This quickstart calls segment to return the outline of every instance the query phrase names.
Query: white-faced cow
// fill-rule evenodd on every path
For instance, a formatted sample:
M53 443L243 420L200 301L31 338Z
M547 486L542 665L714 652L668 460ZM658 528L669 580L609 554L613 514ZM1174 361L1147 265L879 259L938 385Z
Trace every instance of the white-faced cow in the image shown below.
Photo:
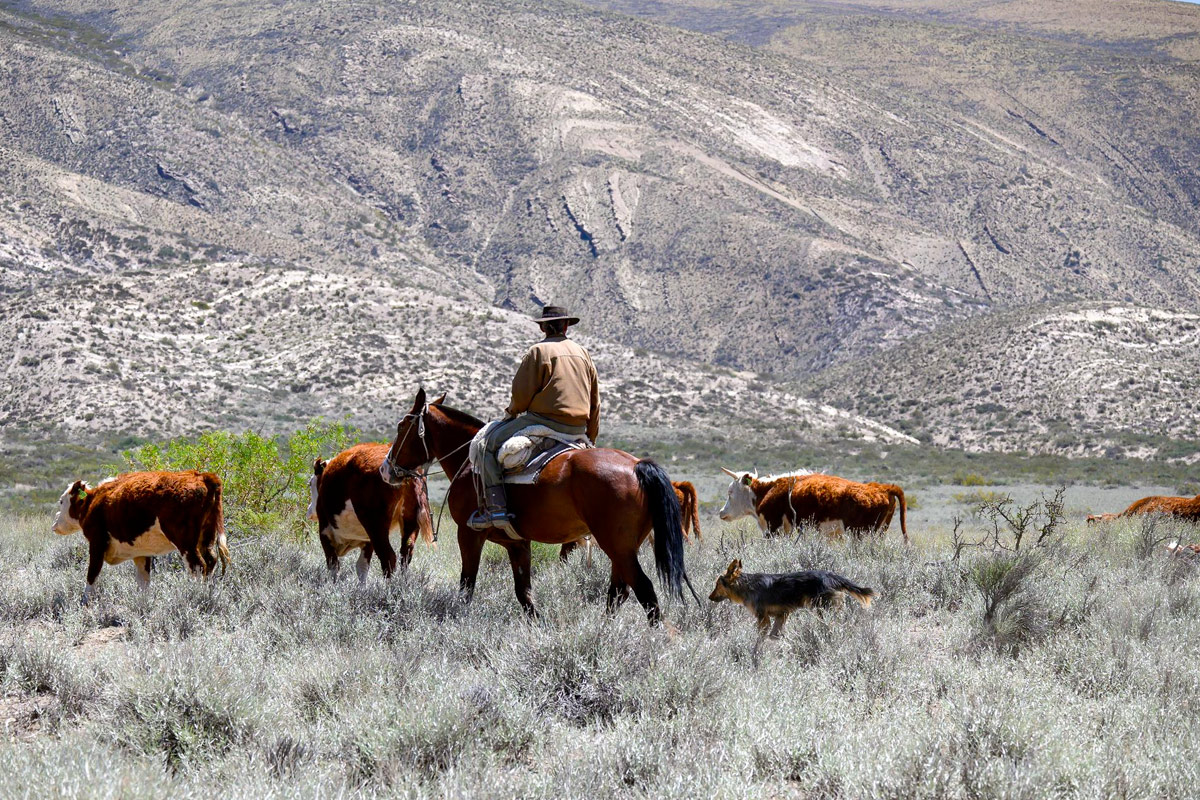
M207 578L219 558L223 572L230 560L225 537L221 496L221 481L214 473L185 472L143 472L129 473L105 481L93 488L78 480L60 496L58 512L52 527L54 534L67 535L82 530L89 546L89 561L83 603L88 603L103 564L115 564L132 559L136 564L138 584L144 588L148 585L154 557L178 550L192 573Z
M1118 514L1109 513L1097 515L1089 515L1086 520L1090 523L1106 522L1120 518L1132 517L1140 515L1161 514L1187 522L1200 523L1200 494L1193 497L1159 496L1150 496L1137 500L1126 509Z
M389 449L389 444L366 443L353 446L326 461L317 458L309 483L310 493L309 518L317 521L320 540L331 576L337 574L341 557L353 549L361 549L356 568L360 581L365 581L372 554L377 554L384 577L390 576L396 568L397 558L389 537L393 531L400 531L400 564L406 567L410 562L418 533L428 543L433 543L433 531L424 482L407 479L399 486L388 485L380 476L379 470Z
M722 469L734 479L729 486L727 501L718 514L722 520L729 521L745 516L754 516L765 533L789 532L796 526L806 524L816 525L824 534L835 535L843 531L881 533L888 528L898 502L900 512L901 530L905 544L909 542L906 525L906 503L903 489L895 484L860 483L836 476L805 472L759 478L752 474Z

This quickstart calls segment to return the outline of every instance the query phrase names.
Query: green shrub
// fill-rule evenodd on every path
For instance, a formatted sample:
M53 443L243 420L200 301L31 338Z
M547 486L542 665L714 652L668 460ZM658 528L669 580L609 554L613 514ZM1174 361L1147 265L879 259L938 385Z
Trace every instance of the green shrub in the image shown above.
M267 437L252 431L236 434L220 431L205 433L195 439L176 439L163 444L149 444L122 452L125 470L175 470L196 469L215 473L222 479L225 519L232 532L246 533L278 528L296 538L303 538L310 466L315 457L333 455L357 440L358 432L344 423L316 420L292 434Z

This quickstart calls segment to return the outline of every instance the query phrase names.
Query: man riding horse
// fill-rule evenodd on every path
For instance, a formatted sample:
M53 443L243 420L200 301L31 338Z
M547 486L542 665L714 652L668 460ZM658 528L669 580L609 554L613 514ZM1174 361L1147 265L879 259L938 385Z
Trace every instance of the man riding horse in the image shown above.
M471 515L467 525L476 530L498 528L514 539L520 538L513 525L514 517L508 512L502 470L496 454L504 442L526 428L540 425L563 434L586 435L594 443L598 433L600 406L596 369L587 351L567 336L568 327L580 321L559 306L544 306L541 316L534 318L546 338L531 347L520 364L512 383L511 400L503 420L493 425L487 434L486 451L477 469L482 485L481 508Z

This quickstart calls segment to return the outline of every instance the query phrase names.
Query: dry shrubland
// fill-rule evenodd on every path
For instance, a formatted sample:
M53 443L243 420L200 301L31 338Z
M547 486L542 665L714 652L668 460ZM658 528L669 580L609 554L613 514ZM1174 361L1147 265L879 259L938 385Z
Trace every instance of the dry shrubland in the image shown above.
M1189 796L1196 784L1200 715L1200 580L1191 566L1140 546L1146 532L1130 523L1095 532L1070 523L1052 545L969 549L953 560L949 531L935 525L915 531L912 549L889 540L827 544L811 538L762 540L752 530L707 520L705 544L686 553L693 582L704 588L734 555L756 570L832 568L880 592L873 609L794 617L784 638L755 650L757 632L745 610L727 605L668 603L669 629L651 629L634 603L611 619L603 612L607 559L558 564L549 548L536 555L534 589L542 616L529 623L513 598L508 562L490 545L474 603L463 607L456 594L458 550L444 530L440 549L420 550L410 571L387 583L374 570L366 584L327 581L318 546L268 534L234 541L235 563L223 579L197 583L167 560L147 594L137 593L129 566L106 569L97 602L78 607L86 553L80 539L53 539L43 518L0 522L0 717L5 720L0 797L310 797L314 796L761 797Z

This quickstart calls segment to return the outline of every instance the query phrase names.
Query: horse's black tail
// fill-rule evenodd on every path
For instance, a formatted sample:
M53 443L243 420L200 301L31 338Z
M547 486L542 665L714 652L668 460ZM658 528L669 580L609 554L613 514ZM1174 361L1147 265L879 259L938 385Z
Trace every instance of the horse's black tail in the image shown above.
M641 489L646 497L653 528L653 547L657 572L667 591L682 599L682 590L685 583L695 599L700 602L685 571L681 509L673 487L666 472L652 460L646 459L637 462L635 472Z

